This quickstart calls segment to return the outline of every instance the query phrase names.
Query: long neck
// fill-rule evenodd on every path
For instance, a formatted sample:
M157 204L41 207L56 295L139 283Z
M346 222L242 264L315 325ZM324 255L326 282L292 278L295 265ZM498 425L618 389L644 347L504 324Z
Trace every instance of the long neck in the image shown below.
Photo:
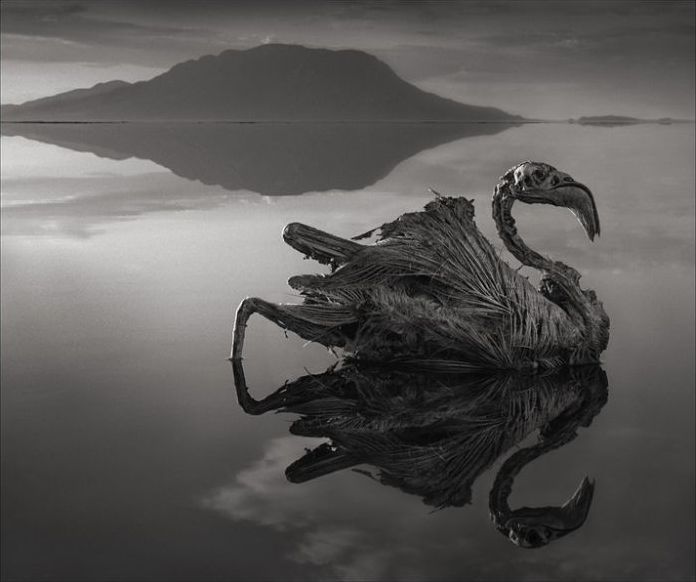
M524 265L532 267L541 271L552 271L555 263L528 247L519 235L511 211L514 199L510 194L507 186L503 185L496 188L493 198L493 216L499 235L512 255Z
M507 185L497 186L492 202L492 214L500 237L511 254L523 264L563 280L565 286L576 287L578 293L580 274L575 269L559 261L553 261L530 248L518 234L516 224L511 212L515 199L510 193Z
M592 338L587 340L599 354L606 346L606 324L598 319L598 314L591 298L583 292L580 286L580 275L578 271L559 261L553 261L528 247L518 234L514 218L512 217L511 210L515 199L511 194L507 185L503 184L496 187L492 202L494 219L499 234L509 252L524 265L532 267L542 272L548 284L540 287L540 292L563 309L580 329L586 332L596 332L604 335L598 339ZM549 289L548 282L553 282L556 292ZM597 360L591 357L589 361ZM603 314L603 309L599 315Z
M607 376L599 366L585 366L572 369L571 379L567 380L565 386L559 385L555 387L556 391L569 390L572 384L581 400L570 403L565 410L548 422L542 430L543 439L535 445L519 450L508 458L499 470L489 496L489 507L492 514L499 519L511 511L508 501L516 477L525 466L542 455L563 446L576 438L578 427L588 427L594 418L608 401Z
M492 514L498 517L509 514L511 510L508 500L512 490L514 480L523 468L532 461L546 453L562 446L576 437L576 433L572 431L566 431L549 440L543 441L533 446L517 451L504 462L499 471L489 495L489 507Z

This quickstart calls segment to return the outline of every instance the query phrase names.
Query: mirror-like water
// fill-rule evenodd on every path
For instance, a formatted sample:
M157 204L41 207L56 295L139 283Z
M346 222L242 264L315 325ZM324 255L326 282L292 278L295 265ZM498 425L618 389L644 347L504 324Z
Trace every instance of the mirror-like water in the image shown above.
M606 127L539 124L486 131L462 128L343 129L345 141L333 131L256 126L194 129L99 127L2 129L2 415L3 575L10 579L132 580L315 579L693 579L694 575L694 138L692 125ZM288 434L293 415L247 416L238 405L228 360L234 311L243 297L254 294L272 301L296 301L284 281L291 275L323 269L284 245L280 233L287 222L300 221L348 237L423 206L430 198L427 188L475 199L478 227L499 246L490 214L490 195L499 175L514 163L531 158L549 162L593 188L602 222L602 237L591 244L568 211L547 207L514 207L521 233L531 246L575 267L603 301L613 324L603 367L608 379L608 402L573 441L536 459L516 477L511 507L561 505L586 473L597 483L591 510L583 527L543 548L528 552L509 543L490 525L488 495L508 450L471 484L471 504L434 512L421 498L349 470L332 472L298 485L287 482L284 469L325 440ZM248 328L244 366L251 393L259 399L291 379L323 371L336 360L327 352L256 317Z

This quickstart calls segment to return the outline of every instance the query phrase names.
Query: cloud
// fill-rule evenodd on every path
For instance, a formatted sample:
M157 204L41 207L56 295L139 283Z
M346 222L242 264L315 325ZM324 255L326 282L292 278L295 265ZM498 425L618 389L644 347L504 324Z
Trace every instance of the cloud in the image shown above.
M603 2L565 2L292 2L168 2L166 11L151 2L2 2L2 62L84 62L86 53L91 62L167 68L181 61L230 48L246 48L271 41L337 48L358 48L381 56L409 81L434 81L432 87L449 85L449 97L466 98L474 92L480 95L478 103L500 98L503 107L526 115L541 116L533 94L505 92L507 82L543 86L552 82L554 93L541 102L543 108L560 110L562 117L572 116L579 100L572 84L597 92L595 107L619 107L618 114L630 107L657 110L659 115L691 116L693 112L694 74L694 4L689 2L641 3ZM15 86L31 81L35 98L50 92L50 83L39 84L13 73L3 83Z
M138 36L149 36L172 35L182 32L188 32L187 28L162 25L154 26L119 20L108 20L93 16L87 4L57 2L3 2L1 30L3 34L17 34L38 37L62 39L72 42L95 42L105 35L108 40L114 41L117 35Z
M56 62L83 62L168 67L181 60L214 50L215 41L209 30L192 27L184 24L148 23L129 20L128 4L123 4L122 18L112 19L100 13L100 4L92 3L84 4L56 2L2 2L2 19L0 25L3 61Z

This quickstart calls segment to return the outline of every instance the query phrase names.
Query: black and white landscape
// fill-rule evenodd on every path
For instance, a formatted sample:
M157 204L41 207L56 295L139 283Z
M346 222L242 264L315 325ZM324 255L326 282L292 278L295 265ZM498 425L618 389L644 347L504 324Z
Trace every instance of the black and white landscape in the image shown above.
M692 580L694 576L694 156L694 3L677 1L288 2L3 0L0 6L1 138L2 580L52 581L231 580ZM592 189L602 232L591 243L566 209L515 203L516 230L530 247L579 271L582 287L595 291L611 321L609 344L598 365L545 370L488 370L458 374L440 368L360 367L255 315L249 322L241 367L228 361L236 308L245 297L258 296L274 304L298 304L304 299L286 283L291 276L332 271L283 243L283 227L297 221L348 239L423 208L438 193L472 200L477 227L513 270L521 265L503 246L490 211L494 188L508 168L524 160L546 161ZM518 272L536 286L540 272L524 266Z

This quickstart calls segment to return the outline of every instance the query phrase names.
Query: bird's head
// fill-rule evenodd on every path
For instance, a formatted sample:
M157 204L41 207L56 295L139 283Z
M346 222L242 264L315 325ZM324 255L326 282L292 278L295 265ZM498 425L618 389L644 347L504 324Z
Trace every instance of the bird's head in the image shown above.
M588 515L594 492L594 483L585 477L572 497L562 507L546 507L534 508L524 507L507 513L495 514L491 516L498 530L517 546L530 549L542 547L576 530L583 525Z
M509 169L501 178L496 188L497 192L506 192L508 196L529 204L539 203L565 207L571 210L582 225L591 241L600 233L600 226L598 214L592 193L589 188L573 179L570 175L560 171L548 164L541 162L525 161Z

